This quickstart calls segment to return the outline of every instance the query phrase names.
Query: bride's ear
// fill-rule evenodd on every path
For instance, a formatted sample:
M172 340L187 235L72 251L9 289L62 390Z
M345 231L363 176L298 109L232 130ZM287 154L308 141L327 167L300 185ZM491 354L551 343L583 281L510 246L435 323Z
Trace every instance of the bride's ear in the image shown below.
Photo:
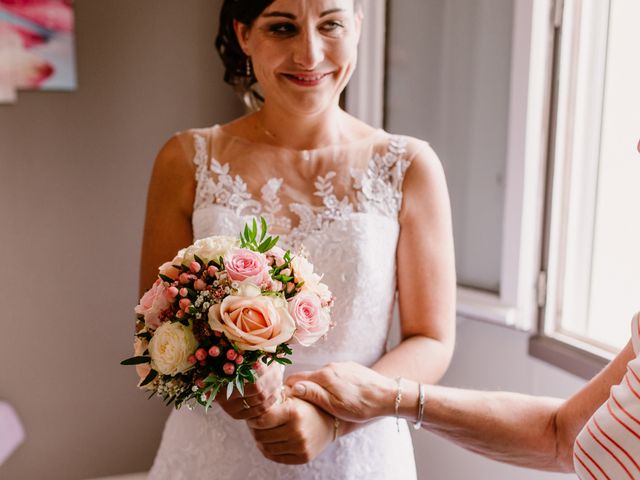
M251 56L250 51L248 44L248 40L250 31L250 26L238 21L239 20L233 19L233 26L236 36L238 43L246 56Z

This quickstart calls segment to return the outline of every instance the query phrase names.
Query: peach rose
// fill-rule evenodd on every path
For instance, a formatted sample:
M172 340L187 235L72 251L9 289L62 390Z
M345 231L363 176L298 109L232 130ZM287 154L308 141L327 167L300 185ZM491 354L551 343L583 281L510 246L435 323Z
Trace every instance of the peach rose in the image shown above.
M140 337L135 337L134 344L134 356L142 356L148 347L148 342ZM138 387L151 371L151 367L149 363L139 364L135 365L136 372L139 377ZM150 383L149 385L141 388L146 388L150 387Z
M161 323L161 313L168 308L170 304L166 294L166 289L163 283L159 278L148 291L144 294L139 303L134 310L136 314L144 316L145 325L150 328L155 329L159 327Z
M274 353L279 344L290 341L295 331L295 323L288 311L286 301L280 297L261 296L258 288L245 285L240 292L247 294L242 296L228 296L218 305L214 305L209 311L209 324L212 330L224 333L229 340L233 342L242 350L261 350Z
M316 294L310 292L302 291L288 301L288 307L289 312L296 323L296 331L294 337L298 343L304 346L310 346L327 333L330 327L330 316L322 307L320 299Z
M159 267L159 273L174 280L177 280L181 272L178 268L174 267L174 265L180 265L183 259L180 257L175 257L172 261L165 263Z
M239 282L249 281L257 285L262 285L270 281L269 266L266 256L262 254L248 249L238 248L233 248L228 251L224 257L224 262L225 268L230 279Z

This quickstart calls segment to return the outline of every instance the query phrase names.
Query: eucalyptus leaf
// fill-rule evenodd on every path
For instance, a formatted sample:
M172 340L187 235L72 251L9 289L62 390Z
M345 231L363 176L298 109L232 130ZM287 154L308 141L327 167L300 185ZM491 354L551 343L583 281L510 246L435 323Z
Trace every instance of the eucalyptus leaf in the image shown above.
M151 359L150 357L146 356L135 356L120 362L121 365L137 365L146 363L150 363Z
M158 374L158 372L152 369L140 385L140 387L146 386L146 385L150 383L155 379Z
M159 274L159 276L163 281L171 284L174 283L175 280L170 277L167 276L163 274Z
M233 382L229 382L227 386L226 393L226 397L228 401L233 393L234 388L234 384Z
M241 396L244 397L244 383L241 377L237 377L235 381L236 388L237 388Z

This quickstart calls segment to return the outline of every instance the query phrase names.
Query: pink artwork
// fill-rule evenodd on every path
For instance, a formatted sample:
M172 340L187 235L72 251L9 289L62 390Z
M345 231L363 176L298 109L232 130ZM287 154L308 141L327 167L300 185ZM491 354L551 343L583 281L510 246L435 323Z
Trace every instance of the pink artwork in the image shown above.
M74 21L72 0L0 0L0 103L15 102L17 90L73 90L76 86L75 57L74 52Z

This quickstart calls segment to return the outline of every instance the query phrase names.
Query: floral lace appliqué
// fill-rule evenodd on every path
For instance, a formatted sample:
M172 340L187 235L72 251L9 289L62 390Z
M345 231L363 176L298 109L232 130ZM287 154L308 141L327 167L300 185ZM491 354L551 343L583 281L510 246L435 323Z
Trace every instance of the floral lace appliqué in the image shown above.
M290 218L280 213L283 207L278 195L283 183L283 178L270 178L261 189L261 202L255 200L247 189L247 185L240 176L230 174L229 164L221 164L214 158L209 159L205 137L195 135L195 157L197 186L194 210L215 204L228 208L240 217L262 215L273 226L284 232L281 236L288 245L294 247L299 245L305 237L315 232L322 231L335 222L346 218L353 212L380 214L392 218L396 218L402 203L402 182L410 162L405 157L406 143L402 138L392 137L384 154L376 153L363 171L350 169L357 201L354 206L346 196L339 200L335 193L333 181L337 174L333 171L316 178L314 195L322 200L322 205L313 205L301 203L291 203L287 208L299 218L297 226L293 227Z

